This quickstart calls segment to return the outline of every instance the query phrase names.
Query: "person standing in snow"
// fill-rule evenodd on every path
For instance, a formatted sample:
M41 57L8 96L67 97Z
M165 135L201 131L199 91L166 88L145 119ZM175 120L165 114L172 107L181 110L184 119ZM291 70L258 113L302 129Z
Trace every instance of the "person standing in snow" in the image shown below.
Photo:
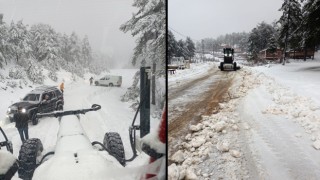
M92 77L88 80L90 80L90 85L92 85L93 81L93 77Z
M20 135L20 137L22 142L25 142L25 140L29 139L28 130L28 119L29 121L28 115L23 112L23 110L21 106L18 107L18 112L16 112L13 117L13 118L16 123L15 127L17 128Z
M60 85L60 89L63 94L64 91L64 83L63 81Z

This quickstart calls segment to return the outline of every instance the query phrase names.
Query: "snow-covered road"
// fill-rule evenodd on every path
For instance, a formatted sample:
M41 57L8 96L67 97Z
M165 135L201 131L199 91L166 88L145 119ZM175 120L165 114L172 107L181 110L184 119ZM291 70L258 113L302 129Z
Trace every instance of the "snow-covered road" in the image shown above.
M88 80L80 80L76 82L71 82L66 78L64 97L65 103L64 110L73 110L87 108L91 107L92 104L98 104L102 106L101 110L93 112L89 112L84 115L81 115L81 123L85 131L91 142L96 141L103 142L103 139L106 132L119 132L125 147L126 160L132 156L132 152L129 139L128 129L132 122L135 112L130 107L131 103L121 102L121 97L131 85L133 80L133 76L137 70L135 69L126 69L124 70L112 70L111 73L117 75L122 75L122 87L112 87L90 86ZM42 141L44 148L44 153L54 150L57 138L57 133L59 128L59 124L57 118L47 118L49 117L40 119L38 124L34 126L29 123L29 138L38 138ZM9 123L2 126L8 137L13 142L14 155L18 157L21 144L20 137L14 123ZM140 171L142 166L148 163L149 158L146 154L142 153L132 162L128 162L126 167L132 168L136 168L137 172L134 172L134 169L128 171L128 175L124 169L123 171L123 176L134 178L134 174ZM113 162L114 166L115 167L123 168L112 156L110 156L105 152L105 158ZM151 126L153 129L158 126L159 121L152 119ZM31 91L26 89L24 93ZM15 178L19 179L16 174ZM116 172L113 173L118 174L122 174ZM122 179L120 176L118 179Z
M319 93L316 89L320 88L320 83L315 77L319 76L318 61L310 61L308 62L292 62L284 67L280 65L271 65L256 68L244 67L236 73L228 92L228 100L219 103L219 112L211 115L202 114L202 120L193 125L187 124L190 130L179 137L184 141L168 145L176 151L170 153L169 179L175 179L183 177L198 179L299 179L320 179L320 112ZM174 77L183 83L183 78ZM180 101L189 102L181 97Z
M223 96L227 91L231 83L233 74L232 72L228 74L223 72L220 72L216 65L211 63L206 63L208 69L204 68L203 73L195 73L199 75L194 77L188 80L184 79L174 86L171 86L168 95L168 106L169 126L168 135L170 144L176 144L181 141L181 137L189 131L188 128L190 124L196 124L200 121L202 116L210 114L217 111L218 102L222 101ZM177 146L170 146L169 150L169 154L173 151L177 150ZM185 74L188 76L188 73Z

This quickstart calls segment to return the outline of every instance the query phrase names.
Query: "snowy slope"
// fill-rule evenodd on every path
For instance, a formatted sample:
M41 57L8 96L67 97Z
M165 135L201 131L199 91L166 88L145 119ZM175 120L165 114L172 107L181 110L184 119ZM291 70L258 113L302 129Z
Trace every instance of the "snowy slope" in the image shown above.
M76 82L72 81L71 74L63 71L58 72L59 79L57 83L48 80L44 83L48 85L58 85L63 79L65 82L65 88L64 97L65 103L64 110L72 110L85 108L89 108L93 104L98 104L102 106L101 110L94 112L90 112L84 115L81 115L81 123L87 134L91 142L96 141L102 142L106 132L118 132L120 135L124 144L125 148L126 159L130 158L132 155L129 139L128 129L133 119L135 113L129 106L132 104L120 101L120 97L126 92L127 88L131 86L133 79L133 75L136 73L137 69L116 69L107 74L122 75L122 87L112 87L90 86L88 79L92 76L97 79L101 76L94 76L90 74L86 74L84 79L78 78ZM42 118L36 126L29 124L29 138L40 138L44 147L44 153L53 150L56 142L59 126L57 118ZM123 171L123 175L132 178L136 176L138 172L143 172L149 159L149 157L142 152L134 161L127 164L126 169L122 168L120 164L112 157L105 153L104 152L105 157L109 160L113 162L114 168L121 168L120 172L118 172L114 169L113 174L120 175ZM0 110L5 114L7 108L11 103L19 100L18 97L22 97L33 88L25 88L23 89L15 89L11 91L0 91L2 103ZM15 123L4 122L2 118L2 126L8 137L13 142L14 154L17 158L19 151L21 145L21 141L17 130L15 127ZM151 119L151 131L155 130L158 127L159 119ZM136 122L139 123L139 115ZM125 173L128 172L131 176Z

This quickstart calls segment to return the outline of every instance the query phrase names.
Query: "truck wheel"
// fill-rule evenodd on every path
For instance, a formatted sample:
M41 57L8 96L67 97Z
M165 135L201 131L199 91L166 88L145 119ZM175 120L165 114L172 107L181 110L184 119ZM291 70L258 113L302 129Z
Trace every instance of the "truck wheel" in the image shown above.
M31 179L35 170L37 166L37 158L41 153L43 150L43 146L40 140L41 139L33 138L25 141L21 147L20 151L19 152L19 158L18 156L19 161L19 165L18 172L19 178L26 180L27 180Z
M234 67L233 68L235 72L237 69L237 63L235 62L233 63Z
M220 62L220 67L221 71L224 71L224 66L223 68L224 63L222 62Z
M113 83L109 83L109 86L112 87L113 87Z
M32 113L31 120L33 125L37 125L39 121L39 118L36 117L36 112L34 113Z
M117 159L122 166L125 166L126 164L125 159L125 155L124 150L123 143L119 134L115 132L107 132L104 137L103 144L106 148L109 154Z
M63 105L62 104L58 104L57 108L55 109L58 111L63 111Z

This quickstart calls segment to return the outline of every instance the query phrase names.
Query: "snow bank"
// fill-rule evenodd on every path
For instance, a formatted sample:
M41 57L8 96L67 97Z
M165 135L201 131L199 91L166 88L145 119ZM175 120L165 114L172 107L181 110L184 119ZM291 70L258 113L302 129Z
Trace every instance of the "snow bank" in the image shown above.
M243 127L243 125L239 118L239 115L236 111L236 107L242 97L246 96L250 89L258 86L261 82L257 80L252 72L248 68L244 68L240 71L237 71L237 76L234 77L234 83L224 98L227 101L219 103L219 113L213 114L209 116L202 116L202 120L197 125L189 125L190 133L186 135L184 139L185 141L178 144L179 150L168 159L173 163L169 166L168 173L169 179L193 179L210 179L214 178L239 179L247 176L248 172L244 169L242 164L243 158L239 142L237 138L239 134L239 129L249 130Z
M259 78L261 82L263 82L269 92L272 96L273 103L268 106L269 107L261 112L265 114L281 115L298 123L304 128L306 133L310 134L312 141L320 140L320 91L316 90L320 88L320 78L314 78L320 76L320 62L319 53L316 53L315 60L301 61L289 60L292 61L284 66L277 64L264 67L255 67L254 70L255 74L264 74Z

